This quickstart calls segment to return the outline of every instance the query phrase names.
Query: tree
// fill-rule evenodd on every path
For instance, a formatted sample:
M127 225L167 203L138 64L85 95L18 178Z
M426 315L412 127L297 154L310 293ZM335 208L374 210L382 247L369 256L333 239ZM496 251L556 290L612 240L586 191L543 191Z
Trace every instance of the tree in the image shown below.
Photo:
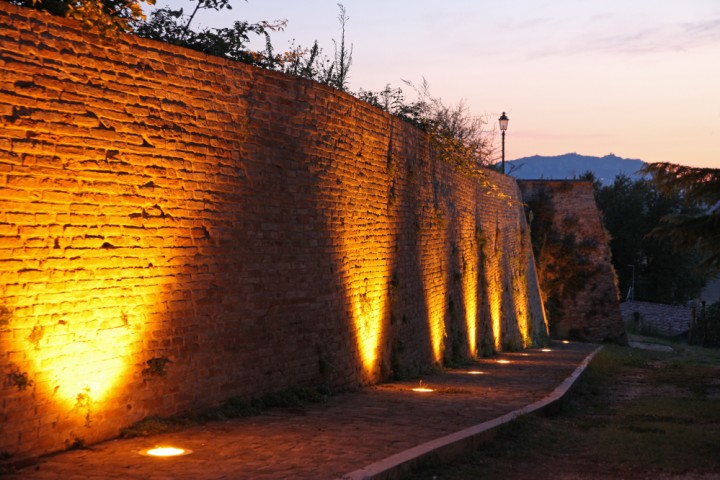
M138 25L134 32L140 36L200 51L211 55L230 59L272 70L303 77L343 90L347 89L348 72L352 61L352 47L347 48L345 39L346 27L349 18L343 5L338 3L340 10L338 17L341 27L341 38L339 42L334 41L336 47L335 60L326 59L316 40L311 48L293 46L290 50L277 54L271 40L271 33L283 30L287 25L287 20L265 21L254 23L246 21L235 21L230 28L209 28L198 30L192 29L191 24L198 11L204 9L231 9L230 0L197 0L197 4L190 15L185 15L183 8L177 9L167 7L154 10L151 14L149 20ZM265 48L260 51L253 51L250 47L251 36L263 36Z
M654 163L646 166L642 172L652 175L652 181L661 192L678 195L688 204L700 207L700 211L693 214L680 213L666 216L663 220L651 233L652 238L668 238L677 251L681 252L688 249L696 249L703 255L698 267L707 272L716 273L720 272L720 169L696 168L668 163Z
M690 248L680 252L674 252L668 239L648 235L666 216L680 214L689 215L695 213L694 209L685 205L677 194L661 192L647 179L632 180L624 175L619 175L612 185L605 186L595 183L598 208L602 211L604 224L611 237L610 243L613 263L618 275L621 293L626 295L634 279L636 299L656 302L681 304L695 297L704 285L706 277L693 270L699 259L697 252Z
M209 28L197 30L192 27L192 22L200 10L209 9L217 10L232 9L231 0L198 0L190 14L186 15L182 8L165 7L153 10L148 20L144 15L140 3L154 5L156 0L4 0L13 4L32 8L82 21L83 27L89 30L96 29L102 34L115 33L121 31L132 33L148 38L261 67L307 78L346 91L352 59L352 46L348 48L345 40L346 28L349 18L343 5L338 2L341 31L340 41L335 41L335 59L331 60L322 55L322 50L316 41L311 48L295 47L281 53L276 53L269 34L285 29L287 20L251 22L236 20L230 28ZM259 36L263 38L265 46L264 50L254 52L249 46L252 36Z
M28 7L47 12L55 15L72 18L80 21L86 30L96 29L100 33L104 35L121 31L127 32L132 31L137 23L145 19L141 4L155 5L155 0L7 0L11 4Z
M198 11L204 9L212 9L217 10L230 9L229 0L197 0L197 4L190 15L185 15L183 9L175 9L167 7L154 10L147 21L140 23L133 32L139 36L168 43L203 52L208 54L266 67L272 66L272 48L270 38L270 32L281 30L286 26L286 21L250 23L246 21L235 21L232 27L226 28L208 28L197 31L191 28L191 24ZM251 51L248 46L251 34L265 36L267 55Z

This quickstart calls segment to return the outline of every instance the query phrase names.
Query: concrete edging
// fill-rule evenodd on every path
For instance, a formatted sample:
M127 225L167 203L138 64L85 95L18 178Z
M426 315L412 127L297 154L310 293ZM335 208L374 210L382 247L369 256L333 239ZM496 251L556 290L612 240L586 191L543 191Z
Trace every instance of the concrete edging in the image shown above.
M393 480L401 478L409 473L420 464L429 460L439 463L447 462L463 454L490 442L494 437L497 429L521 416L536 412L551 413L556 413L560 411L563 403L590 362L603 347L599 346L585 358L581 364L557 387L547 396L540 400L521 408L496 418L431 441L419 445L339 477L339 480Z

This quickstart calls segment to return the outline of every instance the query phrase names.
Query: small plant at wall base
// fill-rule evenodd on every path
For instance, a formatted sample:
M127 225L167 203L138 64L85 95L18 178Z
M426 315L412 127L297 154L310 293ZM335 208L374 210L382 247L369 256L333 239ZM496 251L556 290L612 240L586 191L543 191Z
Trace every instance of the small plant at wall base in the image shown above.
M74 437L72 440L68 439L65 440L66 449L69 450L77 450L84 449L86 446L85 440L81 437Z
M84 415L85 419L84 426L88 428L91 426L91 420L93 401L90 395L90 389L91 388L87 387L82 390L84 391L77 395L76 400L75 406L73 410L78 412Z
M142 370L142 375L147 377L158 376L165 376L166 372L166 368L167 364L172 363L168 358L163 356L164 357L155 357L150 359L146 361L147 367Z
M40 325L35 325L32 330L29 336L28 335L28 340L34 347L37 351L40 347L40 342L44 336L44 327Z
M9 384L15 387L20 391L24 391L28 388L34 386L34 381L30 379L27 373L22 371L17 367L13 366L12 371L7 375Z
M0 305L0 333L4 330L9 326L12 315L11 311L4 305Z

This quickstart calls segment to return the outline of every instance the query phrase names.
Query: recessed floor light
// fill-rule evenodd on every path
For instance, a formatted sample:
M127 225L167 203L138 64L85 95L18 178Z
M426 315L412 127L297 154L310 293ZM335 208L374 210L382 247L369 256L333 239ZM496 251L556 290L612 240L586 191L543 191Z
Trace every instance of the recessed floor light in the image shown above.
M141 451L140 454L147 456L156 457L174 457L188 455L192 453L192 450L174 447L153 447L155 448L146 449Z
M412 391L417 392L423 393L434 392L434 390L430 388L424 387L415 387L417 388L413 388Z

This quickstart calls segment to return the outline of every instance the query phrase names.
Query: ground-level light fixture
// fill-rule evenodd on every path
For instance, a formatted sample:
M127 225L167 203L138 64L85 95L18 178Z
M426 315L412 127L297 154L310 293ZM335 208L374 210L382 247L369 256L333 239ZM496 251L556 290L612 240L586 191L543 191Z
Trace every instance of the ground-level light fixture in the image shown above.
M434 392L434 390L430 388L424 387L417 387L412 389L413 392L426 393Z
M507 364L511 363L511 361L506 359L500 359L495 361L498 363L503 364Z
M542 352L552 352L552 349L546 348L541 349Z
M481 375L485 374L485 372L476 370L473 370L466 372L471 375Z
M165 458L182 456L191 454L193 450L167 446L163 446L161 447L155 447L142 450L140 454L145 456Z
M418 387L413 388L411 389L413 392L426 393L434 392L434 389L424 386L422 380L420 380Z

